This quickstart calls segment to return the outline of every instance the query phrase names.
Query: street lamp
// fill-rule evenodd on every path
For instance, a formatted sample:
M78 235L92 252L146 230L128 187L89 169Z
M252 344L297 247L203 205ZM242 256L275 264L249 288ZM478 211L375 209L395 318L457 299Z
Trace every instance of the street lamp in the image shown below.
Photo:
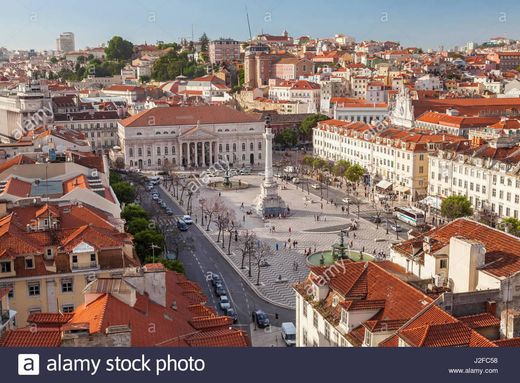
M151 245L152 253L152 262L155 263L155 249L160 249L160 247L152 243Z

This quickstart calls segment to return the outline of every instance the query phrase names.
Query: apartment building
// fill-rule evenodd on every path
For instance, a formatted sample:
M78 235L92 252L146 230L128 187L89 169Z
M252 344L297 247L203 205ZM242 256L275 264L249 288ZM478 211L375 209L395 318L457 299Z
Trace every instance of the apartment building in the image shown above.
M443 198L453 195L463 195L467 197L476 211L484 211L496 214L498 218L507 217L520 218L520 147L509 139L505 143L498 139L481 144L477 141L473 145L467 142L447 146L431 154L429 159L430 179L429 194Z
M520 52L493 52L488 54L487 58L491 61L497 64L498 69L502 71L506 71L516 69L520 64Z
M275 85L269 86L269 98L275 101L289 101L308 105L307 113L315 113L320 109L321 95L321 88L319 84L303 80L298 80L296 81L283 81Z
M273 75L274 73L274 78L284 80L296 80L303 76L315 73L314 72L314 63L310 60L303 58L289 57L282 58L274 64L274 68Z
M125 266L137 266L139 263L134 254L131 236L123 233L110 222L110 216L96 209L80 204L56 204L39 203L28 206L18 206L6 209L4 203L0 219L0 288L10 288L10 307L17 312L16 323L17 327L26 326L29 315L40 312L70 313L83 302L83 289L97 277L114 275L122 272Z
M219 64L225 62L232 62L240 59L240 42L232 39L220 39L218 40L212 40L209 44L209 56L211 64Z
M314 154L331 161L336 161L342 159L358 164L366 169L370 180L373 185L382 179L392 183L393 191L414 200L427 195L428 191L428 164L429 154L433 152L438 148L450 143L461 141L461 137L444 135L437 135L422 131L405 131L393 128L378 127L359 122L349 122L334 120L321 121L313 132Z
M53 312L32 313L28 318L29 326L10 331L0 340L0 347L138 347L248 347L250 343L246 332L232 327L233 318L220 316L215 309L205 305L207 300L200 287L181 274L166 270L162 264L147 264L142 267L126 268L120 275L96 278L86 286L82 293L81 304L72 312L63 313ZM154 331L150 331L152 323Z
M388 262L352 262L348 260L341 260L329 267L313 267L305 281L295 285L296 299L296 324L297 332L296 341L298 347L424 347L432 346L457 347L495 347L496 344L465 324L471 318L465 317L456 318L437 306L433 299L409 284L399 279L400 268ZM487 318L492 319L495 326L500 322L490 314L480 313ZM420 337L411 335L421 333Z
M360 99L341 97L333 97L330 101L332 111L331 113L334 119L355 122L361 122L370 124L384 121L389 113L389 105L386 103L369 103L364 99Z

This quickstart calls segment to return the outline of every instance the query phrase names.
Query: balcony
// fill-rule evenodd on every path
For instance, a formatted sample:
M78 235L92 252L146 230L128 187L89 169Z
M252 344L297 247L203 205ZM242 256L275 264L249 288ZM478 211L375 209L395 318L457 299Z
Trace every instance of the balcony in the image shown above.
M77 263L72 263L72 271L82 271L86 270L99 269L99 266L97 262L96 261L92 261L88 263L81 263L83 264Z

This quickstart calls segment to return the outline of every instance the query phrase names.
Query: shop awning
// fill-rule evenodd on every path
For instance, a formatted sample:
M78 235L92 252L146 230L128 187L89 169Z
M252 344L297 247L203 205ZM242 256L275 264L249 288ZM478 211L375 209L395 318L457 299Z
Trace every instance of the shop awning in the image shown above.
M388 181L384 180L382 180L375 186L378 188L385 190L389 189L392 185L392 183Z
M394 188L394 192L395 191L399 193L408 193L410 190L410 188L405 186L399 185L398 185Z
M428 196L419 202L420 203L430 207L434 209L440 210L441 208L442 203L442 199L439 197L432 196Z

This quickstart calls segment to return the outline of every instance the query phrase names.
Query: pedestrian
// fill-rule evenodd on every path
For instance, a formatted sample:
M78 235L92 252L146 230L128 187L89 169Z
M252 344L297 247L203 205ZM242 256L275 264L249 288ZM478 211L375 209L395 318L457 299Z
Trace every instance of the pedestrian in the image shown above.
M354 231L353 236L355 240L356 238L356 233Z
M288 248L287 247L287 242L284 242L284 249Z
M219 192L219 197L221 197L221 192Z
M292 229L291 228L290 226L288 229L289 234L291 234Z
M316 244L314 247L314 251L316 254L317 251Z
M246 218L245 214L244 216L243 214L243 222L245 222Z
M275 232L276 230L275 226L273 224L272 229L272 231Z
M280 250L279 249L279 245L277 242L275 246L276 247L276 251Z
M270 225L269 230L269 232L272 233L272 228Z

